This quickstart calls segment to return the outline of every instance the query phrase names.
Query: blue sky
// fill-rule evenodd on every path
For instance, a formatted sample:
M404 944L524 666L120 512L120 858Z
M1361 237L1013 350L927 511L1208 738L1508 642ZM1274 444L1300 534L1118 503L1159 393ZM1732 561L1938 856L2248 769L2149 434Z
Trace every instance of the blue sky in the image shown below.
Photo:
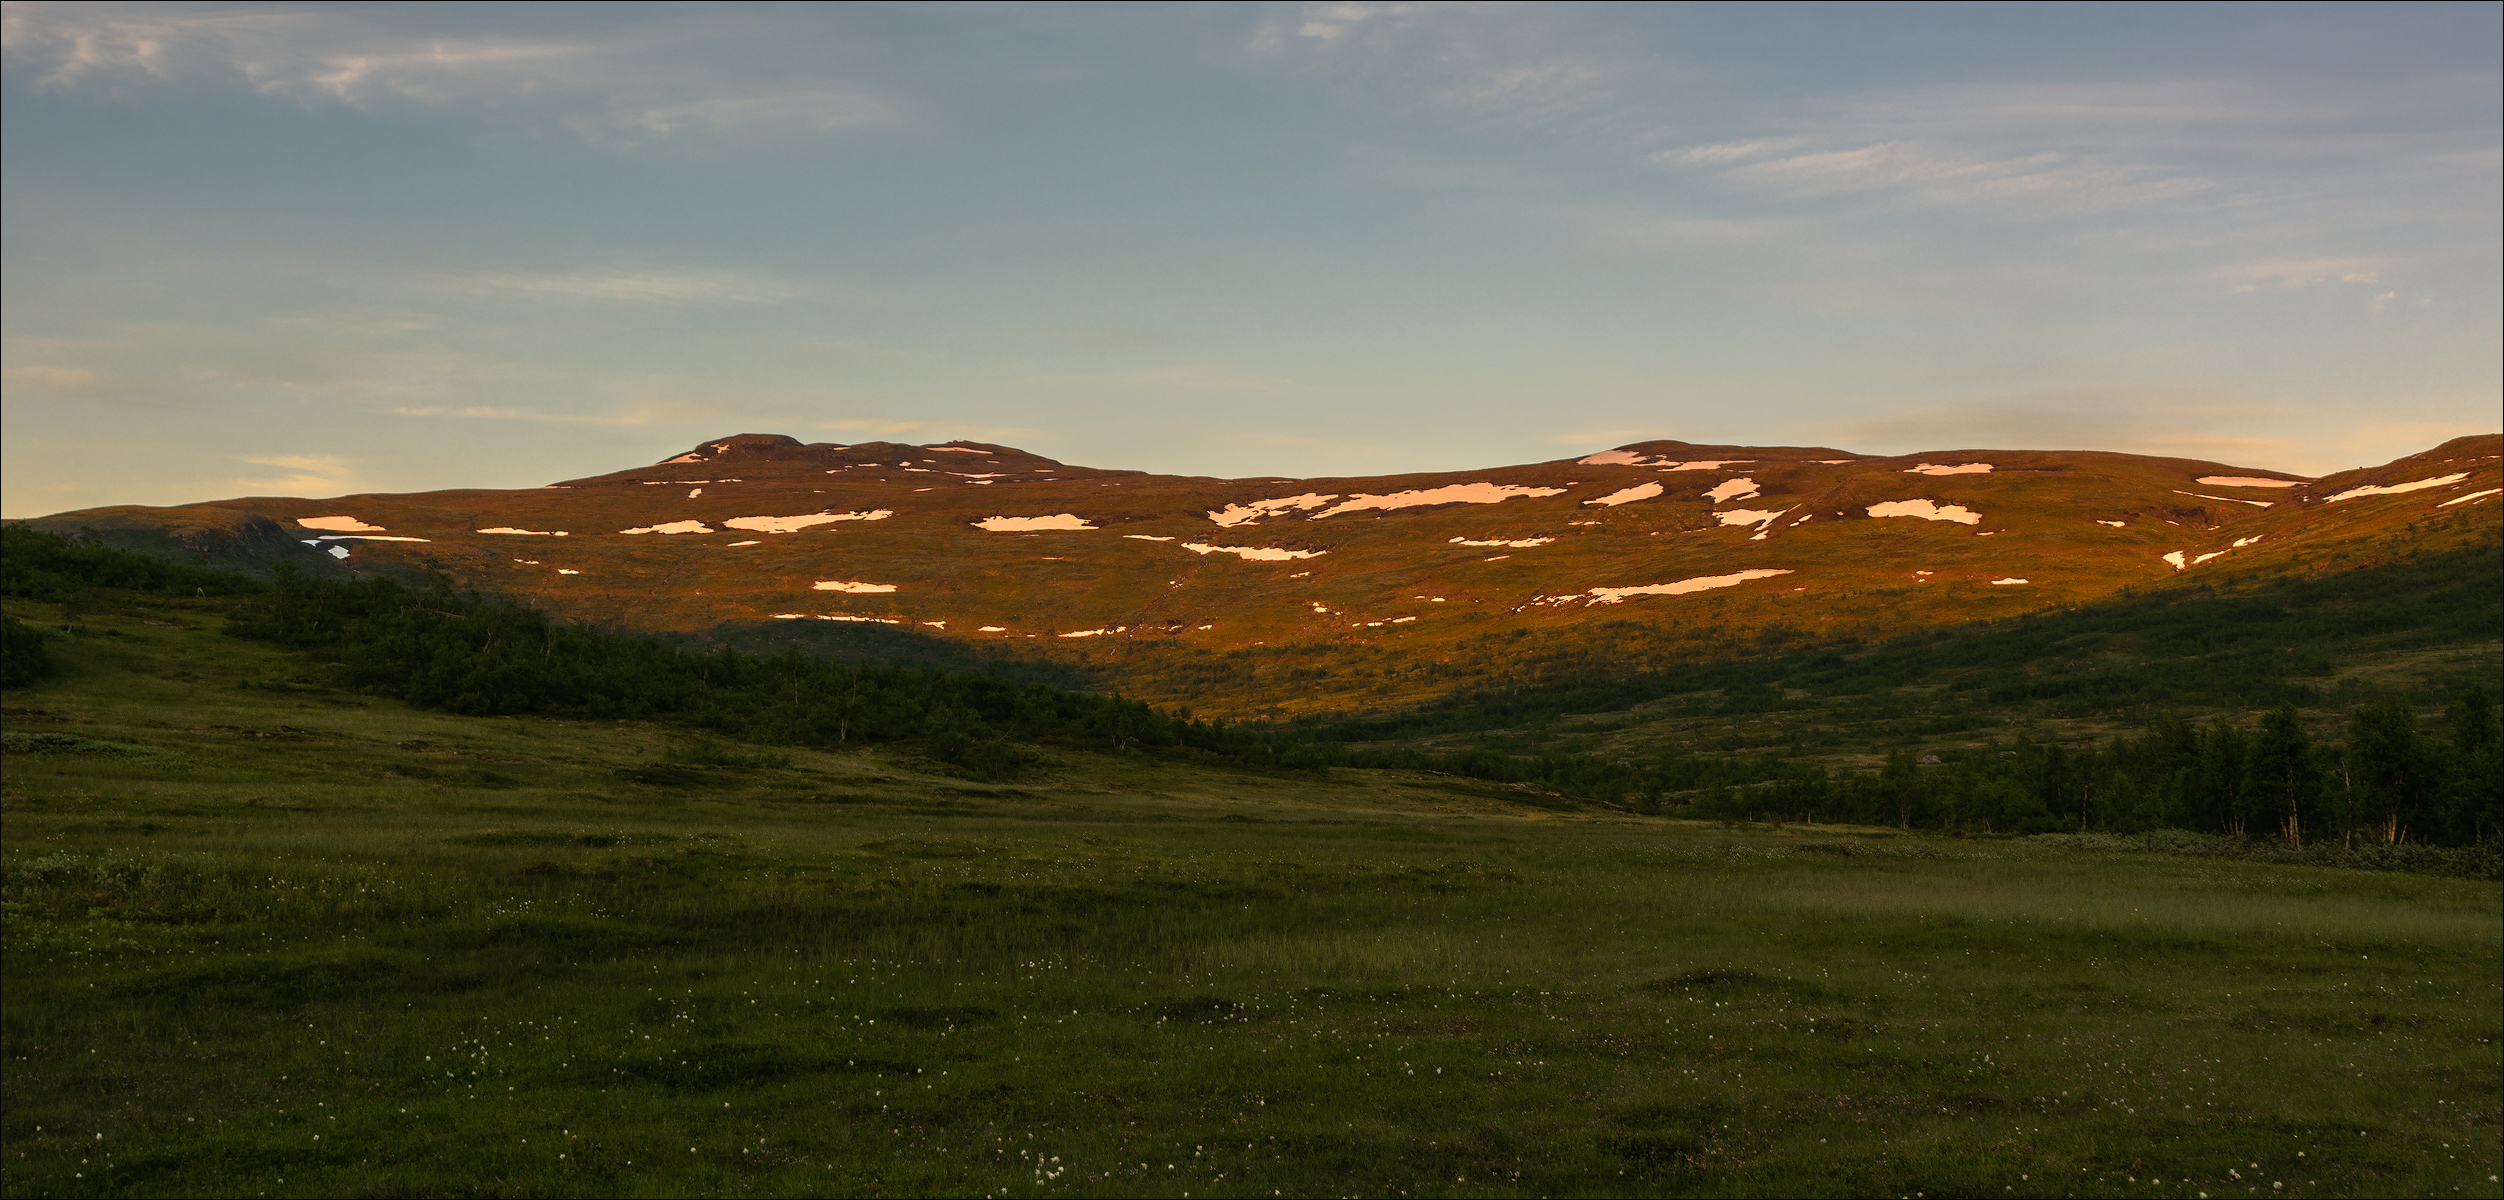
M1093 465L1230 476L1387 473L1535 461L1649 437L1889 451L2012 446L2174 453L2313 474L2378 461L2499 425L2500 216L2499 6L940 5L8 5L0 112L1 266L0 511L15 517L104 504L536 483L645 462L720 433L783 432L814 441L990 439Z

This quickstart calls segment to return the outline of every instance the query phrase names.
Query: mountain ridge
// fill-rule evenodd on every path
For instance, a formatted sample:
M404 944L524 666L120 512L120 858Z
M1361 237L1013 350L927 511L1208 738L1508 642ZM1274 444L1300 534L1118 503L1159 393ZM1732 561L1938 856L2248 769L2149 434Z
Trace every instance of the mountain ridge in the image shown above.
M162 508L114 507L62 513L25 522L170 557L266 571L282 560L337 574L446 574L462 587L521 600L577 623L705 641L843 651L845 627L947 644L951 654L1079 666L1105 685L1212 712L1282 714L1414 702L1486 680L1534 643L1639 670L1674 656L1870 636L1989 620L2209 574L2302 571L2498 536L2499 436L2462 437L2400 460L2317 478L2203 460L2106 452L1970 449L1869 456L1827 447L1750 447L1652 439L1573 458L1464 470L1298 479L1175 476L1073 465L998 443L807 443L775 433L715 438L657 462L531 488L236 499Z

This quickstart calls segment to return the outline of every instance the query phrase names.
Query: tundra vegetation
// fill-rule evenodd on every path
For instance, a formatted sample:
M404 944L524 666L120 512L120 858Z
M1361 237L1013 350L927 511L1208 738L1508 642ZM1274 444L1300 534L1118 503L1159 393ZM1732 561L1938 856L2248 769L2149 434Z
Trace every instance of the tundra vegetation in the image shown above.
M2176 596L2004 625L1936 642L1829 648L1408 714L1404 724L1244 727L992 678L668 650L443 591L199 573L11 530L6 534L5 991L0 993L0 1187L10 1195L835 1192L986 1194L2498 1194L2504 907L2494 872L2492 622L2462 634L2408 607L2455 584L2472 610L2492 561L2422 562L2383 592ZM2216 603L2320 622L2284 671L2226 669L2277 643L2233 625L2186 649L2157 608ZM2059 684L2101 672L2160 682L2102 691ZM2300 780L2296 840L2277 823L2286 779Z

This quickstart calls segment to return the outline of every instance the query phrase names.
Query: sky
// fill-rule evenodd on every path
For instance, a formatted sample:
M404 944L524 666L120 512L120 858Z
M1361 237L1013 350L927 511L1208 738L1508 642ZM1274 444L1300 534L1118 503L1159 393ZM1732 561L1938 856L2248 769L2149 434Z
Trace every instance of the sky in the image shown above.
M1649 438L1890 453L1969 448L2111 449L2314 474L2385 461L2504 421L2502 6L1262 4L1088 5L197 5L7 3L0 89L0 516L263 495L525 486L641 465L726 433L784 433L809 441L997 441L1086 465L1225 477L1380 474L1542 461Z

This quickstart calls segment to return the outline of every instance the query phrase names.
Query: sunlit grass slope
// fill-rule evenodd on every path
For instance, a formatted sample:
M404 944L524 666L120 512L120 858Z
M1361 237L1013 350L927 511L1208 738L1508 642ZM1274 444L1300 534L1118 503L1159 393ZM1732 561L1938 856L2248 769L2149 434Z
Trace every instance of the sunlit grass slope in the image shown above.
M1636 818L1424 773L1257 774L1072 753L1016 786L976 785L899 754L696 748L651 725L450 718L323 689L300 660L220 635L206 609L156 602L87 621L92 636L55 643L66 673L5 701L6 991L0 991L0 1190L9 1195L914 1193L1039 1195L1890 1194L1894 1195L2497 1195L2504 903L2494 882L2080 851L2020 840L1939 840L1850 827L1724 827Z

